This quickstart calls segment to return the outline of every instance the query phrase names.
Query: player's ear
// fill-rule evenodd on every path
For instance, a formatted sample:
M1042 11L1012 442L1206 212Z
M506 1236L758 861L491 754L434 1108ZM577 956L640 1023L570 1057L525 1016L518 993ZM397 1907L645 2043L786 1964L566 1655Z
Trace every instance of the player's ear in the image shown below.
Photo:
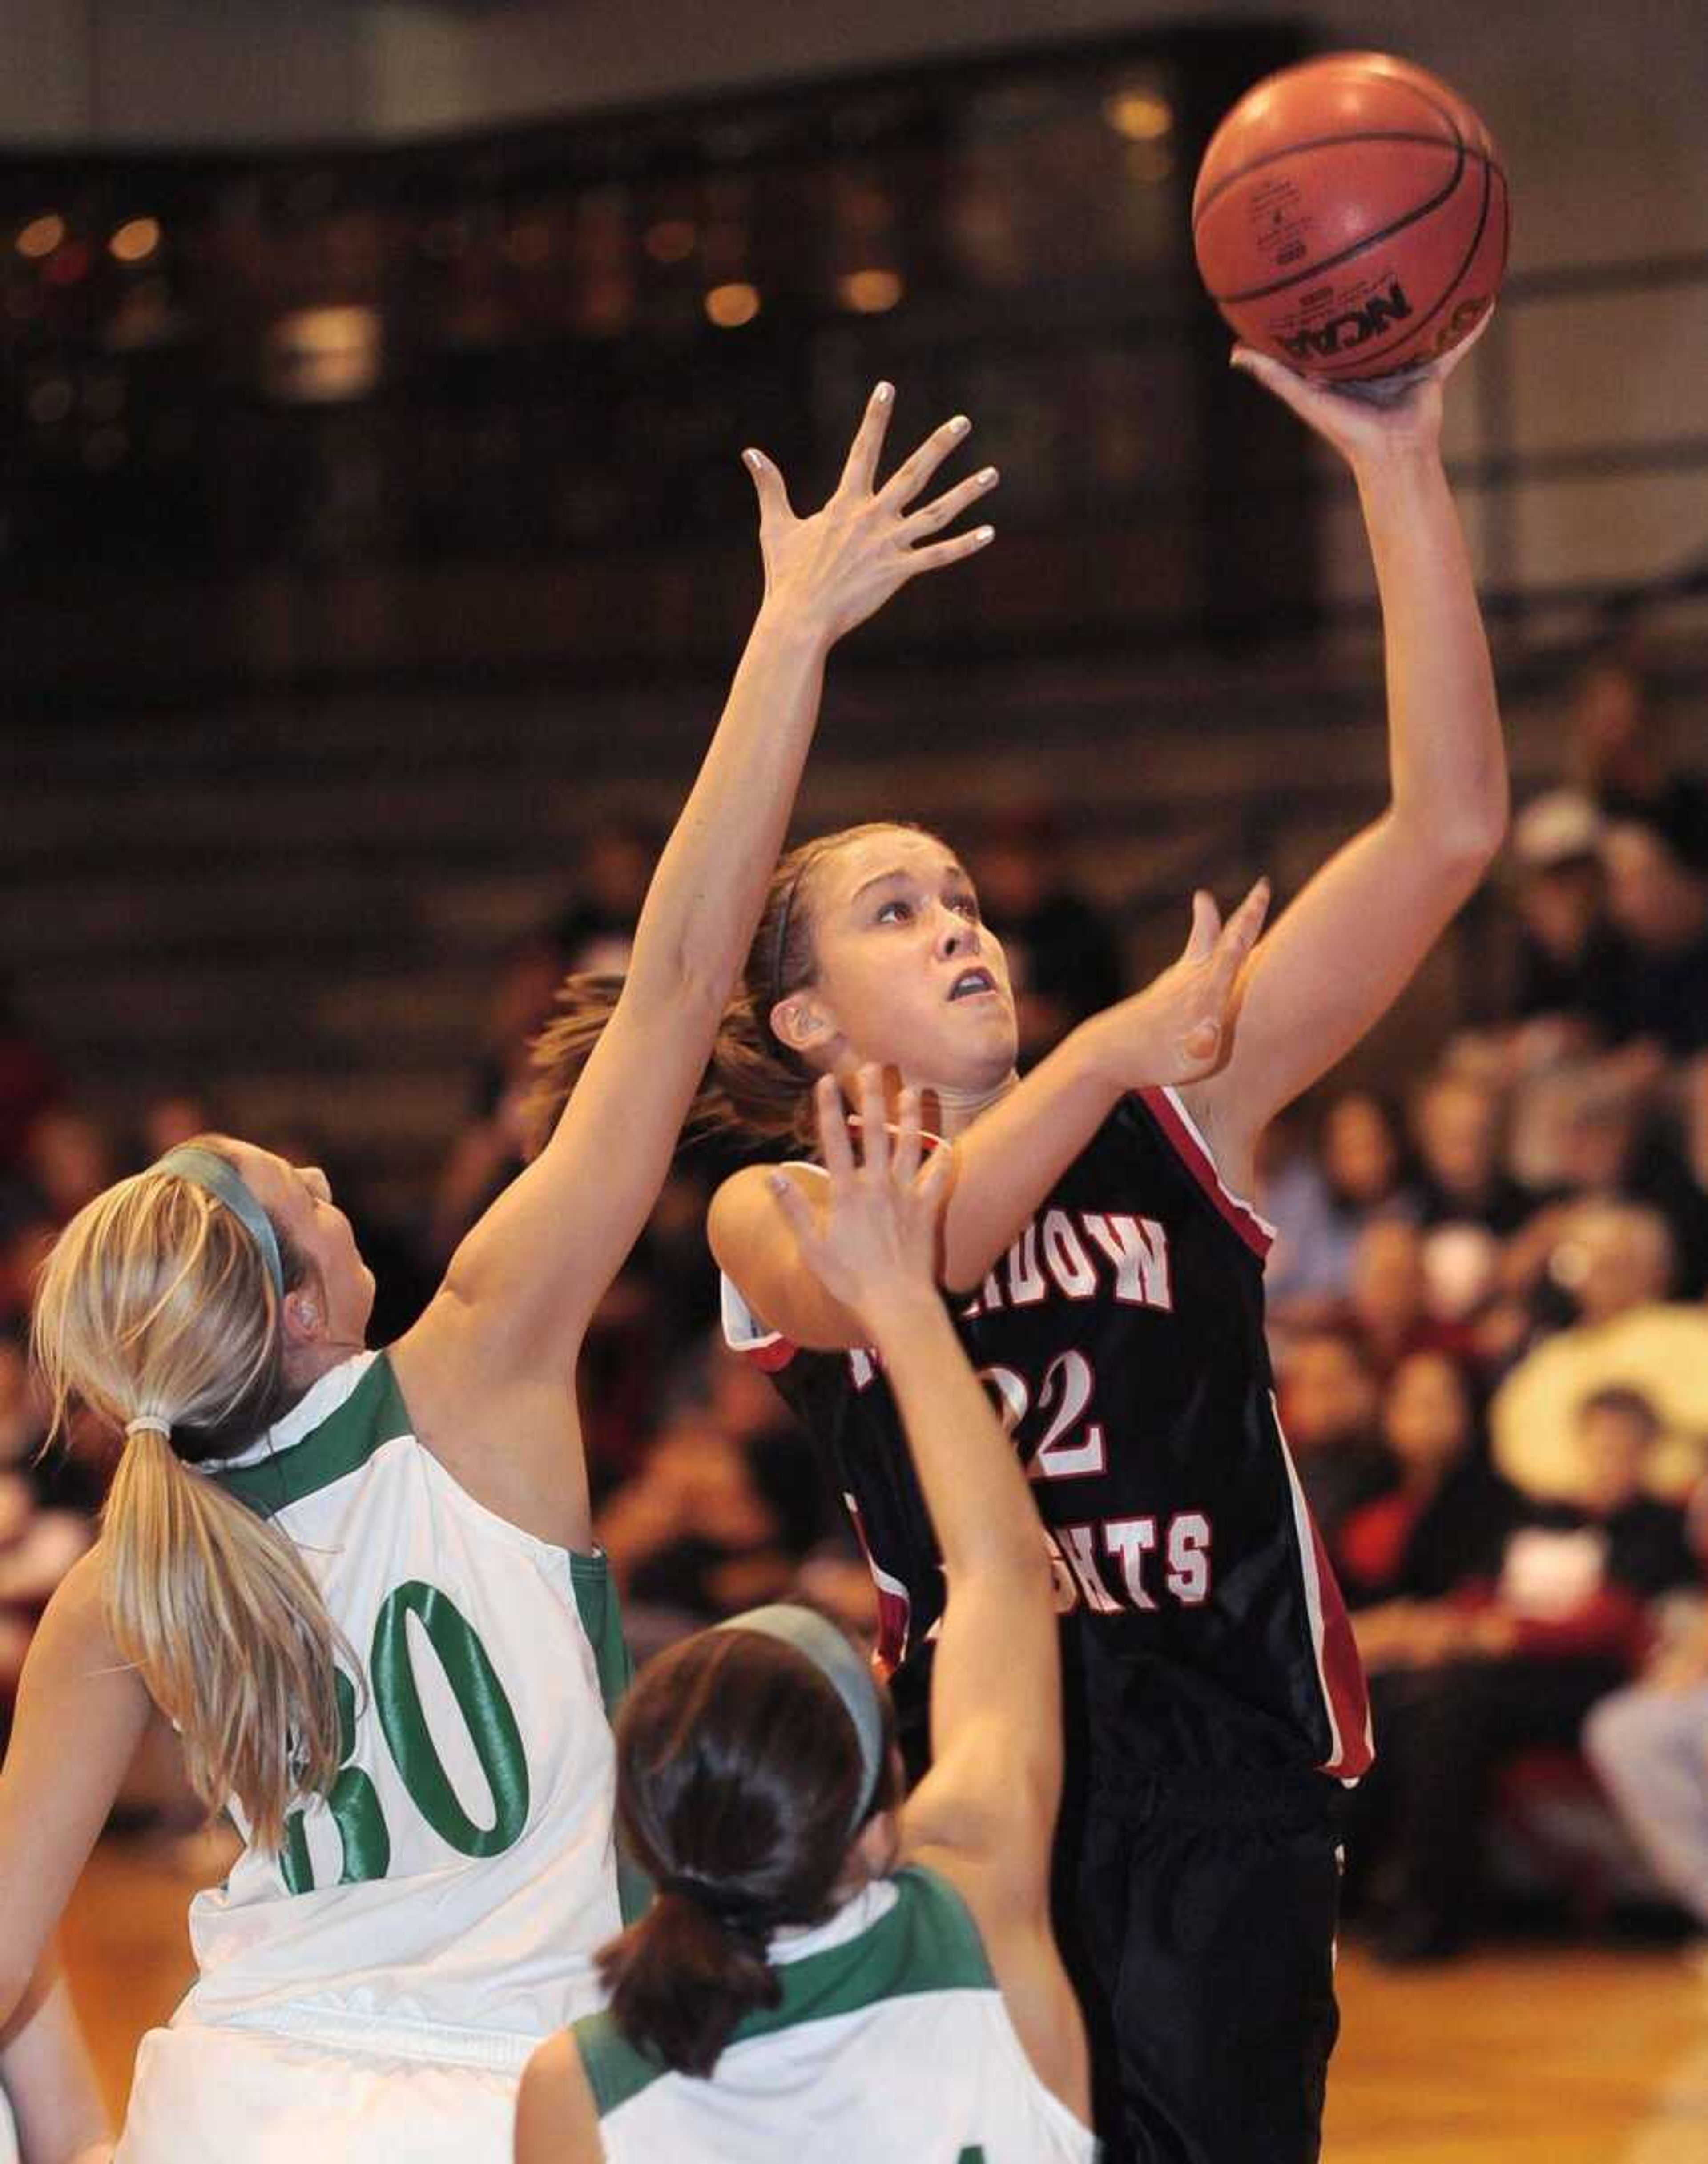
M803 990L786 995L774 1006L770 1015L770 1027L780 1043L799 1056L823 1051L838 1034L834 1019L812 992Z

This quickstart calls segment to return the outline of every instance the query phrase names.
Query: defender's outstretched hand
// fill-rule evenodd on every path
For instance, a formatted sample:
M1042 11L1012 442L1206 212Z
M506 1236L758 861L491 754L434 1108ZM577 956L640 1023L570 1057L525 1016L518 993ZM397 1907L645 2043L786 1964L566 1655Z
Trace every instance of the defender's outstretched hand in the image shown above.
M944 541L929 540L997 483L996 469L986 467L915 511L908 510L948 457L969 436L971 423L960 415L939 426L881 487L875 486L877 468L894 403L893 386L880 382L873 393L834 493L820 511L802 519L793 512L782 473L761 451L750 449L743 454L759 496L766 601L802 612L833 642L863 622L914 575L959 561L989 543L995 529L985 524Z
M1239 343L1232 349L1229 363L1263 384L1353 466L1366 458L1405 449L1436 450L1440 442L1443 385L1485 334L1494 313L1490 307L1474 332L1438 360L1393 376L1364 383L1333 384L1308 377Z
M1181 956L1142 990L1080 1027L1096 1041L1101 1064L1122 1088L1180 1086L1201 1079L1219 1069L1231 1049L1232 1013L1240 974L1261 932L1271 895L1269 881L1260 878L1224 926L1212 896L1202 889L1194 896L1192 927Z
M784 1173L772 1175L771 1188L798 1243L801 1256L830 1294L876 1331L880 1316L899 1303L924 1301L935 1307L939 1219L950 1184L954 1154L938 1148L924 1164L917 1093L903 1089L896 1103L892 1134L880 1069L870 1065L860 1069L857 1082L861 1154L857 1161L838 1082L828 1075L818 1083L815 1100L824 1163L829 1179L829 1200L822 1218Z

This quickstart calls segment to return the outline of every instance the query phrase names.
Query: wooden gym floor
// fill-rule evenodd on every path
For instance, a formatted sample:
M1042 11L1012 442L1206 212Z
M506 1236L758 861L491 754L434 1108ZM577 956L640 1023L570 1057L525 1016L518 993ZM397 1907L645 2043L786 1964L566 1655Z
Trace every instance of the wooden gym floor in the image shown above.
M1708 1990L1672 1952L1526 1947L1481 1952L1442 1968L1385 1972L1349 1948L1342 1962L1343 2035L1331 2083L1326 2164L1708 2164ZM68 1969L112 2108L121 2110L138 2035L168 2014L190 1976L184 1912L199 1878L170 1850L111 1841L93 1857L68 1915L65 1938Z

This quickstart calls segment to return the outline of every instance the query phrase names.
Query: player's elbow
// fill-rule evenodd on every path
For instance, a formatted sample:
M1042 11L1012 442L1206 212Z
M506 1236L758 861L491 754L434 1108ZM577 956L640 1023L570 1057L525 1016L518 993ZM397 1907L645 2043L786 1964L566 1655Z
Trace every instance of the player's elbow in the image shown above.
M1453 853L1474 880L1479 879L1493 863L1505 844L1510 824L1510 785L1503 762L1489 775L1475 797L1463 806L1450 828Z
M1427 864L1434 885L1462 901L1480 884L1502 849L1509 824L1507 793L1503 781L1451 808L1431 807L1425 817L1407 821L1407 855Z
M1498 804L1491 804L1455 826L1442 842L1443 875L1465 896L1482 882L1500 853L1507 831L1507 808L1504 790Z

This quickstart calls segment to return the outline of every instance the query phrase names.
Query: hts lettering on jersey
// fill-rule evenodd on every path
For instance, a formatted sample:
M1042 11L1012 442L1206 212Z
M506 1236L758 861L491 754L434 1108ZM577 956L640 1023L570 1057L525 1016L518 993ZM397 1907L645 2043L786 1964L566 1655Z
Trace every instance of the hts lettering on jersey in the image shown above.
M1197 1608L1208 1599L1211 1587L1211 1527L1206 1515L1187 1510L1161 1518L1151 1514L1044 1528L1059 1615L1083 1607L1096 1614L1158 1610L1159 1589L1176 1605Z

